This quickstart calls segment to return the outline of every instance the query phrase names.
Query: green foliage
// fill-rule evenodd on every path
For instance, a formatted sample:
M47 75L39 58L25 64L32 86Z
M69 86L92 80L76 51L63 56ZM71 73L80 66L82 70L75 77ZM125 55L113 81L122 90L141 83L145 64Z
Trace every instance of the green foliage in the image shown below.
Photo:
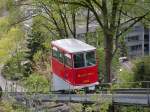
M133 67L133 71L129 71L125 69L121 68L119 72L118 70L117 76L118 80L118 83L113 85L113 88L127 88L142 87L146 87L148 86L147 83L138 82L141 81L149 81L150 79L150 57L142 57L144 58L137 59L135 62L135 66Z
M103 48L97 48L97 53L98 63L99 77L100 80L104 78L105 70L106 69L105 66L105 53ZM119 65L118 55L117 52L112 61L112 70L113 74L116 73L117 69L118 71Z
M30 36L29 34L28 45L29 46L27 46L29 50L28 54L28 58L32 61L33 61L34 54L38 52L40 50L44 50L45 46L44 48L43 44L45 40L44 41L44 37L43 33L39 32L32 32Z
M133 71L135 76L135 81L149 81L150 79L150 55L149 57L145 57L136 61L135 64L134 69L133 67Z
M103 112L108 112L109 107L111 103L106 101L105 102L91 105L90 106L86 105L82 105L84 106L81 108L85 108L85 112L94 112L92 111L96 112L100 112L98 111Z
M50 50L50 40L51 38L47 35L47 31L46 33L45 30L39 23L43 22L42 21L41 18L37 17L39 18L34 19L33 23L32 30L29 34L28 37L29 37L27 46L29 50L27 53L28 54L27 58L33 62L40 61L41 58L43 54L47 54ZM38 26L38 30L37 28Z
M104 36L102 32L98 30L95 31L97 32L91 32L87 33L87 36L85 33L86 38L85 36L86 43L87 43L96 47L104 47L103 42ZM97 27L97 29L98 29L98 28Z
M144 57L140 59L138 59L135 61L135 65L133 69L134 76L134 80L137 81L149 81L150 79L150 56L146 57ZM146 83L144 84L145 83L141 84L145 87L146 85L147 87Z
M103 76L104 74L105 69L104 71L105 68L104 63L105 54L104 56L104 49L102 48L98 48L97 51L98 64L99 78L100 80L104 78Z
M5 0L0 0L0 11L4 8L5 4Z
M117 74L116 73L118 70L120 66L119 59L119 54L120 53L116 52L112 60L112 67L111 65L113 74Z
M30 75L24 82L25 87L31 92L40 92L44 93L49 91L49 83L47 79L43 76L39 74L35 73L34 73Z
M0 63L3 64L7 61L6 60L10 58L15 49L19 46L20 46L19 43L23 38L24 36L24 34L21 27L19 25L13 26L11 25L13 20L16 19L13 17L18 17L19 12L18 11L20 10L15 10L13 2L15 1L13 0L0 0L3 2L0 2L0 3L5 2L3 3L4 7L4 10L2 10L7 12L9 10L8 14L10 14L6 17L4 17L0 18L0 37L1 35L0 40L0 55L1 59ZM15 11L18 14L14 14Z
M12 8L13 4L14 1L12 0L0 0L0 12L2 10L3 12L3 9L10 10Z
M47 75L49 71L48 72L49 66L48 67L49 63L49 58L51 37L47 31L47 29L46 31L42 24L43 20L38 15L37 17L33 19L33 23L31 31L29 33L27 41L27 47L28 49L26 53L27 54L26 58L31 61L30 62L31 64L33 69L31 70L34 71L41 73L39 74Z
M0 104L0 112L31 112L29 110L22 106L18 104L6 101L1 101Z
M5 33L7 33L8 28L9 24L8 17L3 17L1 18L0 19L0 36L1 34L0 40L2 38Z
M17 49L19 43L17 42L21 42L20 41L23 37L23 33L21 29L18 27L12 27L8 32L3 34L0 40L0 53L1 61L0 63L4 63L7 59L9 59L12 54L13 53L15 49Z
M36 52L33 57L33 61L35 62L39 62L41 59L42 55L42 51L40 50Z
M135 85L138 86L137 84L133 83L130 82L134 82L134 76L133 72L129 71L126 69L121 68L120 71L118 69L117 77L118 83L113 85L113 88L131 88L135 86Z
M119 112L149 112L150 110L150 108L148 108L140 106L122 106L121 108L120 106Z
M15 80L20 79L24 77L26 77L30 74L31 70L30 72L31 67L30 69L31 66L27 64L29 63L24 63L25 61L25 54L22 52L18 52L20 53L15 54L15 56L11 57L4 66L2 70L2 74L8 79L12 79Z
M10 103L6 102L2 101L4 102L0 102L0 111L3 112L14 112L12 106L11 107Z
M12 0L5 0L7 10L11 11L11 8L12 10L14 3L13 5L14 1Z

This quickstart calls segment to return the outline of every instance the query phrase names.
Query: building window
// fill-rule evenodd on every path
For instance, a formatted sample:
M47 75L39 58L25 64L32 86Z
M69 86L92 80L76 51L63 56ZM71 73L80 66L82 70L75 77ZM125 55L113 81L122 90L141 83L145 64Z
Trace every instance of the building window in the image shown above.
M143 45L134 45L136 46L131 46L131 51L134 51L141 50L142 46Z
M144 50L145 52L149 52L149 44L145 44L144 46Z
M141 26L134 26L133 31L140 31L141 30Z
M132 37L128 37L128 42L140 41L139 40L139 36L130 36Z
M145 42L149 42L149 35L147 34L144 35L144 40Z

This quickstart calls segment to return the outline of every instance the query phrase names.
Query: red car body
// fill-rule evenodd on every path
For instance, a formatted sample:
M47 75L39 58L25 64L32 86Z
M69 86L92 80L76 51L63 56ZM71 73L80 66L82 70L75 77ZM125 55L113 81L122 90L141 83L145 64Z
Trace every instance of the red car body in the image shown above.
M57 40L52 42L52 49L55 50L52 54L51 62L52 72L53 77L57 77L57 82L56 80L52 80L55 81L52 83L56 85L54 85L54 90L63 90L68 88L62 85L65 83L66 83L70 90L71 89L75 89L87 87L92 86L94 86L98 84L98 66L96 60L96 56L95 59L95 64L94 64L91 66L75 67L74 62L75 64L74 57L79 53L82 57L82 53L91 52L93 52L88 56L95 56L91 54L94 53L95 53L95 48L85 43L78 41L80 40L72 39L64 39L60 40ZM73 44L79 46L78 44L81 44L81 46L79 47L82 47L82 44L85 45L87 45L87 47L89 46L89 49L86 48L86 46L85 47L85 49L79 48L77 49L79 50L72 51L74 50L70 50L73 45L71 45L71 42L75 42L73 41L76 41L76 44ZM64 61L66 57L69 61L69 67ZM70 42L70 44L68 45L66 45L67 42ZM58 81L59 77L61 81ZM84 57L85 57L84 53L83 56ZM60 87L61 85L62 87L62 88ZM64 43L65 45L63 46ZM56 52L58 51L59 53ZM58 58L57 56L58 53ZM61 82L64 81L63 83ZM67 47L64 47L65 46ZM59 58L60 57L62 58ZM59 83L61 84L58 84Z

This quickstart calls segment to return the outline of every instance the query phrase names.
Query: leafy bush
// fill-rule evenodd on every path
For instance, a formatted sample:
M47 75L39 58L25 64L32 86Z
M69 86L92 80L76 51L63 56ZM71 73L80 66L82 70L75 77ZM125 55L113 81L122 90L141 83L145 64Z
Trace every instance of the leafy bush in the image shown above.
M5 1L4 0L0 0L0 13L2 9L3 12L2 8L3 9L5 5Z
M0 29L0 33L1 37L0 38L1 38L0 43L0 55L1 59L0 63L3 64L4 64L4 62L10 58L10 55L14 54L14 53L18 46L21 47L22 44L21 41L23 38L23 33L20 27L12 27L8 32L8 29L5 33L4 30L5 30L7 30L3 27L3 30L1 29ZM7 27L6 23L8 22L4 23L6 26L4 27ZM0 25L1 28L1 25L3 26L5 26L1 24ZM1 35L1 33L2 31L3 35Z
M133 69L134 75L134 80L137 81L150 81L150 56L148 57L144 57L140 59L136 60L135 65ZM147 86L145 84L142 86Z
M31 65L27 62L28 63L24 63L26 62L24 58L24 55L26 55L22 52L17 53L15 56L14 56L10 58L4 66L2 70L2 72L3 76L7 78L8 79L10 79L15 80L20 79L24 77L27 77L31 72L30 67L31 69Z
M119 88L126 88L141 87L145 87L150 86L143 82L143 83L139 81L149 81L150 79L150 56L148 57L146 57L140 58L136 60L135 59L135 64L133 68L133 71L129 71L125 69L122 69L122 70L118 72L118 77L117 75L118 81L119 83L114 85L114 88L118 87Z
M150 55L149 57L145 57L136 61L135 64L134 69L133 67L133 71L135 76L135 81L149 81L150 79Z
M118 71L118 73L117 77L118 83L114 85L113 84L113 88L131 88L135 86L135 84L133 83L129 83L134 81L134 76L133 72L129 71L125 69L121 69L121 71Z
M6 101L4 101L4 100L0 102L0 112L31 112L29 110L22 105L12 102L8 101L10 102Z
M48 92L49 88L49 83L47 79L43 76L39 74L35 73L34 73L30 75L24 82L25 87L30 91L28 92Z
M11 105L10 104L10 103L3 101L1 102L0 103L0 112L13 112L13 109Z

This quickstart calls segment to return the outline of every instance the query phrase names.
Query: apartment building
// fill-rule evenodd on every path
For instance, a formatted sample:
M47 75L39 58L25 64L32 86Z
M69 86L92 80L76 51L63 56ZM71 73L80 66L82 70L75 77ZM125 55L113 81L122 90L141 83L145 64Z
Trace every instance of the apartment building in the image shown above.
M150 55L150 29L144 27L142 24L138 23L139 24L134 25L131 29L127 34L125 38L125 42L127 47L128 56L131 58L142 56ZM77 39L84 41L85 39L86 30L86 26L79 26L81 27L77 27L77 31L76 33L77 35ZM91 24L89 27L89 31L92 35L93 37L96 36L96 30L99 28L97 24Z
M150 55L150 29L146 28L142 25L140 24L136 24L130 31L126 36L125 40L127 48L128 48L128 56L131 58L142 56Z

